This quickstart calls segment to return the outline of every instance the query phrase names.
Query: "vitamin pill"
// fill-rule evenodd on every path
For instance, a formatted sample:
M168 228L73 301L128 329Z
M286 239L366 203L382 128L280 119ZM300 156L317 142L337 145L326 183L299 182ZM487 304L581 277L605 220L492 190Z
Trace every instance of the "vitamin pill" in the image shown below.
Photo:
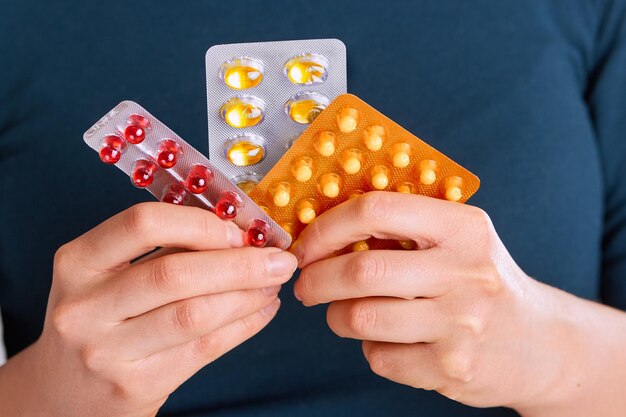
M352 245L352 248L353 252L366 251L370 249L369 246L369 244L365 241L358 241Z
M241 199L238 194L232 191L223 191L219 196L217 201L215 205L215 213L218 217L222 219L229 220L234 219L237 215L238 209L242 207L243 203Z
M133 184L139 188L143 188L147 187L152 184L157 167L153 162L143 159L139 159L141 160L136 161L131 173L131 179Z
M263 120L265 109L265 104L258 98L250 96L246 96L244 97L237 97L229 100L220 108L220 115L227 124L234 128L245 128L254 126L258 124Z
M413 250L417 248L415 241L411 240L399 240L398 242L404 250Z
M335 198L340 194L342 184L342 180L340 176L334 173L328 173L321 176L318 182L319 189L322 194L327 197L331 198Z
M457 176L452 176L454 177L449 177L444 181L445 197L448 201L458 202L462 197L462 190L461 188L463 180Z
M204 192L212 182L214 178L213 172L207 167L203 165L195 165L192 166L186 179L186 183L187 187L192 193L196 194L200 194Z
M246 233L246 240L249 245L255 247L264 247L269 239L270 228L266 222L260 219L252 219L249 223Z
M145 130L141 127L134 125L128 125L124 131L124 136L127 141L132 144L138 144L142 142L145 138L146 134Z
M165 139L158 142L158 147L157 162L159 166L165 169L171 168L175 166L179 155L182 154L182 149L178 143L171 139Z
M399 183L396 187L396 190L401 193L410 194L416 194L417 192L417 188L415 184L409 181L404 181Z
M287 182L279 182L271 185L268 191L272 199L273 204L278 207L284 207L288 205L290 201L290 184Z
M357 110L353 108L348 107L342 109L337 115L336 119L337 125L339 129L342 133L350 133L354 131L357 127L359 120L359 114Z
M361 190L354 190L349 194L348 199L351 199L356 198L364 194L365 192Z
M344 171L348 174L354 174L358 173L361 169L361 165L363 160L362 152L358 149L354 148L350 148L343 151L340 158L340 163Z
M389 168L384 165L375 165L370 169L369 174L370 185L377 190L384 190L388 186L389 182Z
M296 180L300 182L306 182L312 177L313 173L313 162L312 158L305 156L297 158L290 164L290 171Z
M324 82L327 76L328 60L323 56L315 54L305 54L292 59L285 64L285 72L289 80L294 84L305 85L320 83Z
M384 127L377 125L366 127L363 133L363 141L366 147L371 151L377 151L381 149L385 140L386 134Z
M292 240L296 239L295 238L295 228L293 224L291 223L282 223L278 225L291 236Z
M221 76L227 86L236 90L241 90L255 87L260 84L263 78L263 64L259 61L252 58L244 57L228 61L222 65L221 71Z
M123 139L118 136L114 135L107 135L102 139L101 148L99 154L101 161L107 164L114 164L118 162L126 148L126 145Z
M437 165L436 161L432 160L422 160L417 166L417 174L419 178L420 183L426 185L432 185L436 181L437 177L436 173Z
M403 168L407 167L410 163L412 151L411 150L411 146L407 143L396 143L390 147L389 152L389 157L394 167L399 168Z
M249 194L252 190L258 183L257 181L249 180L241 180L243 181L236 182L236 185L243 191L247 194Z
M187 199L187 193L185 189L181 185L177 184L170 184L164 188L162 195L161 201L164 202L177 205L183 205Z
M132 114L127 118L127 122L129 125L133 125L141 128L145 130L145 131L149 130L149 129L151 125L148 119L145 117L141 115L137 114Z
M260 137L252 135L247 135L243 136L237 137L225 143L225 154L228 161L237 166L248 166L257 164L263 160L265 156L265 151L264 140Z
M295 207L297 217L300 222L304 224L308 224L312 222L317 216L320 207L319 203L316 199L310 198L300 200Z
M293 121L302 124L307 124L312 123L315 119L326 107L329 101L327 97L317 93L303 92L305 93L299 93L286 102L285 109L287 113Z
M330 131L323 131L318 134L314 140L313 145L314 148L320 155L328 157L334 154L336 147L336 141L335 134Z

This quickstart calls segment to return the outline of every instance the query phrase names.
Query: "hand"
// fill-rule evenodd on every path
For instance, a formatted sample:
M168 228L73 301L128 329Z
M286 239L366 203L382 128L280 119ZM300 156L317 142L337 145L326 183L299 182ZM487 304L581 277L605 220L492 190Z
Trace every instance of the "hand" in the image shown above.
M488 216L478 208L420 196L397 193L372 192L346 202L326 212L304 230L292 248L302 270L294 289L296 297L307 306L330 302L327 314L328 325L339 336L363 340L363 352L374 372L391 380L418 388L435 390L448 397L472 406L496 406L527 407L559 400L565 395L564 379L570 390L580 379L578 364L570 362L573 356L564 355L564 346L575 346L582 341L571 336L575 319L573 314L565 314L569 300L574 298L530 279L515 263L498 237ZM335 251L372 236L382 239L414 240L418 250L371 250L330 257Z
M4 416L27 416L36 415L108 417L131 416L153 416L166 399L178 386L201 368L251 337L268 324L278 310L280 302L277 296L281 284L290 278L296 267L295 256L275 248L256 249L244 246L244 233L233 224L222 221L206 210L158 203L143 203L118 214L60 249L55 256L53 283L43 333L35 344L9 361L0 374L0 413ZM128 262L156 246L185 248L191 251L167 255L132 265ZM15 391L13 408L8 407L10 388Z

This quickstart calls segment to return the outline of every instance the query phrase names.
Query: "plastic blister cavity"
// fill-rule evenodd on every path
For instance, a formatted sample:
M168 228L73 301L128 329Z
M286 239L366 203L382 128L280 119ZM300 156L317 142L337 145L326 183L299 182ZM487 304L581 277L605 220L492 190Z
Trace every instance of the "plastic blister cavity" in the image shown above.
M201 207L215 212L220 218L231 220L248 233L248 244L255 246L269 245L285 249L291 244L290 235L279 226L216 166L174 132L136 103L125 100L108 113L84 134L84 140L93 149L98 152L102 161L108 164L113 164L128 175L135 186L146 189L161 201L173 204Z

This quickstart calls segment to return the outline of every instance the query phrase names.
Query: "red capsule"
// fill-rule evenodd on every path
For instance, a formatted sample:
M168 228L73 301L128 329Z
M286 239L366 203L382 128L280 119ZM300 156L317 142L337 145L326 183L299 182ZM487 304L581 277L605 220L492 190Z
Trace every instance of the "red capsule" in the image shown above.
M215 205L215 212L218 217L222 219L229 220L234 218L237 216L238 210L243 204L242 200L236 192L230 191L223 191L220 195L216 204Z
M251 246L258 247L264 247L267 243L269 237L270 229L268 224L264 221L260 219L252 219L249 223L246 234L246 239L247 243Z
M145 129L139 126L134 125L130 125L126 127L124 133L124 137L129 143L134 144L138 144L142 142L146 137L146 133Z
M163 139L158 144L158 149L157 162L162 168L167 169L174 167L177 161L179 155L182 154L182 148L174 140L170 139Z
M145 117L141 115L135 114L133 114L128 117L127 121L130 125L134 125L143 128L144 130L148 130L150 126L150 124L149 120Z
M212 182L214 177L213 173L210 169L205 166L201 165L194 165L190 170L186 180L187 187L192 193L199 194L203 193Z
M118 136L114 135L108 135L103 138L102 142L102 146L99 154L100 158L104 163L109 164L114 164L118 162L126 148L126 145L123 139Z
M133 184L138 187L143 188L147 187L152 184L157 167L153 162L146 160L137 160L131 174L131 179Z
M181 185L177 184L170 184L164 188L162 195L161 201L164 202L173 204L178 205L183 205L187 199L187 193L185 189Z

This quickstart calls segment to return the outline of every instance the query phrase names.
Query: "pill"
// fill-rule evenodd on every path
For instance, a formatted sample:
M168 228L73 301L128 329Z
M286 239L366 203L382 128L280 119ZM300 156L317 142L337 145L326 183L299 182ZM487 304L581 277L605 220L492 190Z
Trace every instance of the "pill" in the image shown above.
M273 204L278 207L284 207L288 205L290 201L291 186L290 186L289 182L283 182L278 182L273 184L269 187L268 191L272 199Z
M318 181L319 191L325 196L331 198L336 198L339 194L341 190L342 180L340 176L334 173L328 173L321 176Z
M358 173L361 169L361 165L363 160L362 152L358 149L354 148L350 148L343 151L340 158L340 163L344 171L348 174L354 174Z
M165 139L158 142L158 147L157 162L161 168L168 169L173 167L176 165L179 155L182 154L182 149L178 143L171 139Z
M124 141L121 137L114 135L106 135L102 140L101 144L101 148L99 154L101 161L107 164L113 164L117 163L120 159L126 148L126 145Z
M237 215L238 209L242 207L243 203L242 199L240 198L238 194L232 191L225 191L221 192L215 205L215 213L219 218L227 220L234 219Z
M264 141L261 137L250 135L237 137L225 143L225 154L228 161L237 166L248 166L257 164L263 160L265 156L265 150Z
M207 167L203 165L194 165L190 169L186 179L186 183L187 187L192 193L196 194L200 194L204 192L212 182L214 178L213 172Z
M415 241L411 240L399 240L398 242L404 250L413 250L417 248Z
M255 87L260 84L263 78L263 64L258 60L246 57L233 59L223 64L220 72L225 84L229 87L236 90L241 90Z
M337 125L339 129L342 133L350 133L354 131L357 127L359 120L359 114L357 110L353 108L347 107L342 109L337 115L336 119Z
M142 142L145 138L146 134L145 130L141 127L134 125L128 125L124 131L124 137L129 143L134 144L138 144Z
M388 186L389 182L389 168L384 165L375 165L370 169L369 174L370 185L375 189L379 190L383 190Z
M379 125L374 125L366 128L363 133L363 141L366 147L371 151L377 151L381 149L385 140L386 134L385 128Z
M306 182L312 177L313 173L313 162L312 158L305 156L294 159L290 165L290 170L295 179L300 182Z
M358 241L353 244L352 247L353 252L366 251L370 249L369 246L369 244L365 241Z
M364 194L365 192L362 190L354 190L349 194L348 199L351 199L356 198Z
M285 72L288 78L292 83L302 85L309 85L324 82L327 76L328 60L323 56L315 54L304 54L291 59L285 65Z
M260 219L252 219L249 223L247 228L246 235L246 240L249 245L255 247L264 247L268 241L271 230L266 222Z
M408 194L416 194L417 192L417 188L414 183L413 183L409 181L404 181L397 184L396 189L398 192Z
M131 178L132 182L136 187L143 188L147 187L152 184L157 167L153 162L143 159L141 159L136 161L131 173Z
M243 181L236 182L236 185L243 191L247 194L249 194L259 182L252 180L241 180Z
M330 131L323 131L318 134L314 140L313 145L314 148L320 155L328 157L334 154L336 147L336 141L335 134Z
M285 106L285 110L292 120L301 124L311 124L319 114L325 109L329 102L327 97L317 93L303 92L305 93L299 93L288 100Z
M177 184L170 184L164 188L162 195L161 201L164 202L177 205L183 205L187 199L187 193L185 189L181 185Z
M407 143L396 143L391 146L389 150L389 156L392 163L394 167L399 168L405 168L410 164L412 151L411 150L411 146Z
M428 160L422 160L417 166L417 174L419 178L420 183L426 185L432 185L436 181L437 177L436 173L437 165L436 161L427 159Z
M222 119L229 125L234 128L245 128L254 126L258 124L263 120L265 108L265 104L258 98L250 96L243 97L232 98L222 105L220 112Z
M137 114L131 114L127 119L128 124L143 128L143 129L147 131L150 127L151 125L148 119L145 117L141 115Z
M292 241L295 240L295 228L293 224L291 223L282 223L278 225L289 234L292 239Z
M310 198L306 198L299 201L298 202L295 207L297 217L300 222L304 224L309 224L316 218L320 208L320 204L316 199Z
M447 177L444 182L445 198L450 201L457 202L462 198L462 188L461 190L463 179L457 176Z

